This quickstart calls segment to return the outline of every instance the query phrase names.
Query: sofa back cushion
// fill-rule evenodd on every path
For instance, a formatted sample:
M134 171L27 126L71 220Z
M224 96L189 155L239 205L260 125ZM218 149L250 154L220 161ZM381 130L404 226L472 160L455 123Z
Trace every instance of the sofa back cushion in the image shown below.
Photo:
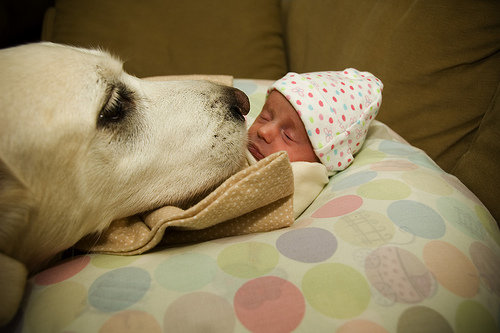
M143 1L129 0L55 0L55 7L47 13L42 36L44 40L86 47L101 47L114 53L125 61L125 70L139 77L178 74L225 74L239 77L276 79L286 74L286 61L282 33L280 0L218 0L206 1L202 0L180 1L148 0Z
M339 70L350 67L373 73L384 82L383 102L377 119L387 124L411 143L423 149L444 169L451 172L459 166L462 179L470 188L474 179L498 173L500 155L487 153L500 151L500 129L482 119L491 107L500 78L500 2L496 0L482 0L478 1L460 0L415 1L411 0L291 0L289 4L286 42L288 49L289 70L301 73L319 70ZM479 152L471 153L479 136L491 146ZM481 158L490 160L487 166L479 164L478 153L485 154ZM500 179L496 176L496 194L500 197ZM492 141L486 139L480 131Z
M453 169L452 172L476 194L488 208L499 224L500 227L500 138L500 84L497 83L495 96L482 120L479 128L470 147L460 159Z

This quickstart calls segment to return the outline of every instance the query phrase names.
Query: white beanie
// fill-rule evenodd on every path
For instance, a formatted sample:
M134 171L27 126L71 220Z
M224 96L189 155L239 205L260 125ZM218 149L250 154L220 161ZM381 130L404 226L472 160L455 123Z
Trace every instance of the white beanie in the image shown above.
M367 72L360 72L355 69L350 68L343 71L316 72L299 74L291 72L273 84L267 93L276 90L285 96L298 113L304 125L315 153L327 169L330 175L337 171L343 170L352 163L354 154L362 147L370 122L375 118L381 105L383 84L378 78Z

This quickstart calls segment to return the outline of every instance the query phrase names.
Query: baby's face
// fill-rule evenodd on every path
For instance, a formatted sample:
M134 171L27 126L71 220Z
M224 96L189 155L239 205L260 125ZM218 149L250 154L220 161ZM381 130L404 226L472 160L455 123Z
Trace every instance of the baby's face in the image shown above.
M294 108L282 94L274 90L270 94L260 114L249 129L248 132L249 143L248 148L251 154L258 160L278 151L287 151L290 161L320 162L315 154L309 140L303 123Z

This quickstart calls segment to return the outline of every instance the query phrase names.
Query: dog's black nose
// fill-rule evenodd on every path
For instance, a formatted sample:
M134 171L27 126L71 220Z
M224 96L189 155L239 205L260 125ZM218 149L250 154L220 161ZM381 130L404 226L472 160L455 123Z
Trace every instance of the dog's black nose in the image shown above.
M234 94L235 99L230 108L231 113L237 118L243 121L245 120L244 115L248 114L250 110L250 103L248 98L246 94L242 91L238 89L234 88L233 92Z
M247 96L244 92L240 90L235 88L235 92L234 92L237 102L238 105L242 114L245 115L247 115L249 113L250 109L250 104L249 100Z

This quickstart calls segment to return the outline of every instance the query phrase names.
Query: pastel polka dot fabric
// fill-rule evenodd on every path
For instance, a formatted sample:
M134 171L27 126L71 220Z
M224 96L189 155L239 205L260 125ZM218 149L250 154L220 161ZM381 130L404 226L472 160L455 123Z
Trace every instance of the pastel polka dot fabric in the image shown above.
M291 72L273 84L270 90L275 90L284 95L295 109L303 122L309 138L316 154L331 175L336 171L343 170L350 165L365 139L370 122L375 118L381 105L383 84L380 80L370 73L350 68L341 71L316 72L299 74Z
M400 333L413 332L437 333L500 332L500 233L496 222L477 198L456 178L442 171L424 152L409 145L385 125L375 120L370 126L366 140L351 166L335 175L312 204L295 222L292 227L275 231L223 238L177 247L160 248L145 254L130 257L90 254L79 256L44 271L30 279L27 296L14 328L16 332L325 332L345 333L350 332ZM262 107L270 81L235 80L235 85L249 94L252 105L249 123Z

